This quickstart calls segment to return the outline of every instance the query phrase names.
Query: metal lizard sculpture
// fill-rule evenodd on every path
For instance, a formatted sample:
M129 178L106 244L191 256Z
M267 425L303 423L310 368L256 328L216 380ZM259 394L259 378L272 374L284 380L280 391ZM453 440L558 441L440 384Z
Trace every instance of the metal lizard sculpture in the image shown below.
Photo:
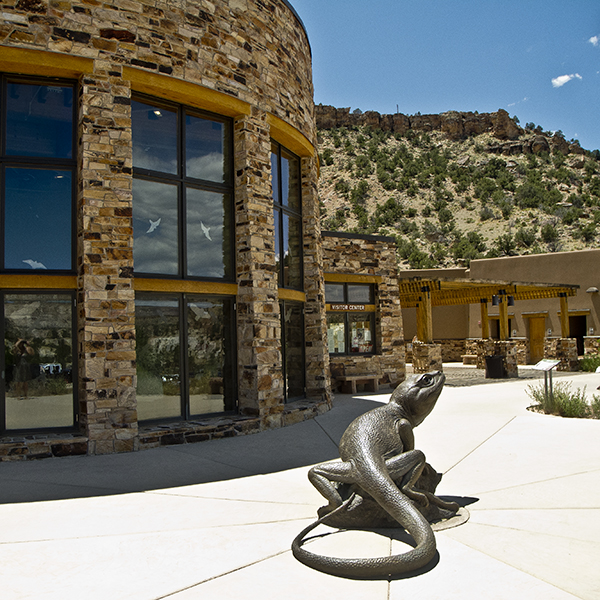
M444 501L428 491L419 491L414 487L426 465L424 453L414 448L413 428L419 425L433 410L446 378L440 371L410 377L395 389L388 404L376 408L356 418L343 434L339 447L342 462L336 461L319 464L309 470L309 480L330 503L319 510L319 519L302 531L292 543L293 554L302 563L317 570L334 575L356 578L383 578L416 570L425 566L436 556L436 542L431 526L421 511L431 503L453 514L460 508L457 504ZM353 503L359 495L361 503L365 497L376 501L375 507L407 530L416 543L415 547L405 553L388 557L348 559L322 556L310 552L303 547L303 541L307 534L321 523L332 525L335 521L344 523L344 513L350 514ZM362 525L363 529L373 526L364 511L357 522L355 518L351 526ZM342 487L350 495L345 501L341 498Z

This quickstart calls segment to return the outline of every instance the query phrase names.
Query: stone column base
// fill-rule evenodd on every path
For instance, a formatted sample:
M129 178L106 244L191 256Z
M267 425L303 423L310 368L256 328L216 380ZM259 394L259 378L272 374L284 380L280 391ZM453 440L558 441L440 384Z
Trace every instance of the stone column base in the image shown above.
M478 369L486 369L486 357L502 356L503 370L504 370L503 377L508 378L518 378L517 355L517 344L512 341L504 341L489 339L475 340L475 345L477 352L477 356L476 365Z
M577 340L574 338L551 338L545 340L544 349L544 358L560 360L560 364L556 367L558 371L574 372L579 370L579 362L577 348Z
M442 349L440 344L427 344L419 342L413 342L413 369L415 373L423 373L433 371L442 370Z

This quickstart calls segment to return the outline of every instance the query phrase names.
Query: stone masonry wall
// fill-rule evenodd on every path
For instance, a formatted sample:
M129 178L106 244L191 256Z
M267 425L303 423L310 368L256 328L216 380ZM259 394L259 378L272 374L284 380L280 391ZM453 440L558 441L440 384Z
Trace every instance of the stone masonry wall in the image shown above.
M330 356L330 364L332 379L337 375L374 373L378 375L380 383L394 386L404 380L406 375L402 320L399 293L394 239L376 236L355 236L330 232L324 232L323 237L323 266L325 273L380 276L382 281L376 286L376 319L377 353L373 355Z
M134 312L131 183L132 166L129 100L130 90L118 67L99 59L95 63L94 73L83 77L81 84L80 113L80 171L78 226L78 276L79 382L80 423L89 437L89 453L98 454L137 450L137 417L135 393L135 331Z
M131 205L132 162L130 108L131 93L142 92L234 117L236 219L240 371L240 418L244 424L226 428L227 435L294 422L329 406L328 356L323 348L324 331L322 274L312 262L320 260L315 157L309 157L316 143L310 46L304 28L287 3L279 0L115 0L109 4L87 0L10 0L0 3L0 72L78 79L80 86L78 135L79 150L77 274L80 425L81 435L73 435L73 452L103 453L136 450L140 446L135 397L135 339ZM272 209L269 156L271 135L284 145L288 136L302 155L306 200L304 221L307 264L307 326L308 392L322 404L283 407L278 292L274 269ZM49 434L46 441L34 441L41 455L66 454ZM7 443L6 454L35 455L22 445L35 444L18 438ZM145 428L142 448L166 442L169 438ZM212 434L182 425L186 440ZM224 426L216 422L214 436L219 436ZM271 127L274 119L281 119L275 135Z
M281 118L305 134L311 142L315 142L311 53L305 31L291 10L280 0L148 0L137 2L129 0L115 0L109 4L84 0L10 0L0 4L0 45L42 50L62 54L107 60L119 66L128 66L153 74L163 75L198 84L252 104Z

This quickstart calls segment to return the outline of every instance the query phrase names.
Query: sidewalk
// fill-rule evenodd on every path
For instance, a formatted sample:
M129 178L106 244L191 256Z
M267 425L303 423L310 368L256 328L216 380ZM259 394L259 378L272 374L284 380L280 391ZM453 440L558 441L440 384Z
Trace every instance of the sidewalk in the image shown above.
M461 497L468 505L470 520L461 526L436 533L440 562L423 574L393 581L354 581L320 574L293 559L290 543L300 530L315 519L316 509L325 502L305 478L309 465L338 457L336 444L352 418L388 400L389 394L337 395L334 410L311 421L256 435L121 455L82 457L0 464L0 597L4 600L157 600L247 600L389 599L460 600L600 599L600 421L555 418L526 411L528 378L461 387L446 386L432 415L415 431L416 445L444 478L437 491L442 495ZM338 556L382 556L403 551L401 542L375 533L340 532L324 527L316 531L328 534L311 544L312 551ZM600 373L562 376L592 393L600 383Z

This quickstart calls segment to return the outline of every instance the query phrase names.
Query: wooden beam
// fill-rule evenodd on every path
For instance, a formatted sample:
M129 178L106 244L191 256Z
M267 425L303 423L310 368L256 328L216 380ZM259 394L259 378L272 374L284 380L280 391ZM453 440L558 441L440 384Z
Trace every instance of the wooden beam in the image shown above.
M431 298L431 292L429 286L423 286L421 290L420 301L417 307L417 336L420 341L429 344L433 343L432 307Z
M499 337L501 341L505 341L509 339L509 321L508 316L507 295L500 295L499 312Z
M480 303L481 311L481 335L482 339L488 339L490 336L490 332L488 310L488 306L487 299L481 299Z
M566 338L570 337L569 317L568 310L568 301L567 294L562 294L559 296L560 302L560 310L561 332L561 337Z

